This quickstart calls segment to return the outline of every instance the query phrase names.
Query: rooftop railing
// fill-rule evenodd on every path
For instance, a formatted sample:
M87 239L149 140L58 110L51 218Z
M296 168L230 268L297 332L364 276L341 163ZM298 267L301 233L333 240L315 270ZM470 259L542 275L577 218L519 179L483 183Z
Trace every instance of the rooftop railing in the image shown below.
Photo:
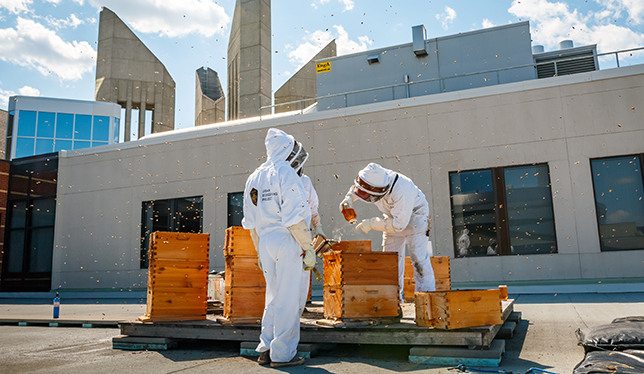
M496 85L500 84L500 72L533 67L535 70L535 80L536 78L536 69L540 66L550 65L554 64L554 76L558 76L558 64L578 60L614 55L617 68L620 68L619 54L626 53L630 53L638 51L644 51L644 47L639 47L625 50L621 50L603 53L596 53L575 57L550 60L542 62L495 69L461 74L452 76L418 80L371 88L321 96L266 106L260 107L260 120L264 111L269 108L271 112L264 115L269 115L273 113L273 109L282 106L294 106L300 108L291 111L299 110L299 114L303 114L306 108L305 103L310 102L315 102L324 99L343 97L344 107L348 107L348 96L380 90L392 90L392 100L396 100L395 93L397 87L406 87L407 96L404 98L415 97L409 95L409 87L416 84L435 82L439 82L441 90L439 93L446 92L445 87L445 81L452 79L485 74L496 74ZM381 101L390 101L388 100L378 100Z

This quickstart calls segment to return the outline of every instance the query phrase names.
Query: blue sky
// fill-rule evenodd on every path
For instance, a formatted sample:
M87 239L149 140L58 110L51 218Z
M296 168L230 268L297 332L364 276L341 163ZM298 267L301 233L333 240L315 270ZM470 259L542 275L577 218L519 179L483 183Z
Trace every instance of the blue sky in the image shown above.
M93 100L99 12L102 6L110 8L120 17L164 64L176 82L176 128L182 128L194 126L195 70L205 65L218 72L225 88L227 46L235 0L0 0L0 108L7 110L7 98L14 94ZM424 24L429 38L528 20L530 24L533 43L544 45L546 51L556 49L559 41L571 38L576 45L597 44L601 53L644 46L644 0L597 0L575 1L533 0L453 1L309 0L272 0L273 92L277 89L321 48L335 37L339 55L410 42L412 25ZM620 55L620 65L644 63L644 54ZM601 68L614 67L614 57L601 59Z

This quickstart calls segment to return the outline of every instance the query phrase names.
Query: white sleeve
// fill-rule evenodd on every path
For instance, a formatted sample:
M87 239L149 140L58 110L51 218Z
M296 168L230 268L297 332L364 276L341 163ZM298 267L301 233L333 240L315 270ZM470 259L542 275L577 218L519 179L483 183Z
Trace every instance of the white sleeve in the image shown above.
M398 184L392 192L391 196L393 200L393 206L390 213L393 218L393 226L395 231L399 232L405 229L409 225L414 205L416 193L406 186Z

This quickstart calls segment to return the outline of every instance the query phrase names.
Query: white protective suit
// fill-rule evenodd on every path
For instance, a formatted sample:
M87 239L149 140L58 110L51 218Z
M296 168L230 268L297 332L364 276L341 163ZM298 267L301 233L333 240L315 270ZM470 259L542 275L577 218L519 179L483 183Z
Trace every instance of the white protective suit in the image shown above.
M363 180L373 179L374 175L380 177L382 185L392 185L386 194L379 200L374 203L383 214L382 224L372 228L383 232L383 251L398 252L398 267L400 298L403 301L405 254L405 245L407 246L414 268L415 288L416 292L424 292L435 291L435 279L430 259L428 238L426 234L428 228L429 214L429 206L424 194L413 182L410 178L374 163L370 164L358 173ZM357 196L353 195L353 200L358 200Z
M301 179L305 190L312 217L318 216L318 222L312 222L313 229L320 226L316 226L315 223L319 223L319 218L318 211L319 201L318 196L314 188L310 179L307 175L302 175ZM300 308L300 312L301 314L304 310L308 296L309 284L311 278L310 271L304 270L302 276L301 285Z
M288 362L296 355L300 334L300 291L303 268L302 257L302 249L288 228L303 221L310 226L311 213L301 179L286 160L294 145L294 138L278 129L269 129L265 139L267 154L267 161L258 167L248 178L245 186L243 207L244 213L242 224L245 229L255 230L259 238L258 253L266 282L266 297L259 346L255 349L260 353L270 349L270 357L273 362Z

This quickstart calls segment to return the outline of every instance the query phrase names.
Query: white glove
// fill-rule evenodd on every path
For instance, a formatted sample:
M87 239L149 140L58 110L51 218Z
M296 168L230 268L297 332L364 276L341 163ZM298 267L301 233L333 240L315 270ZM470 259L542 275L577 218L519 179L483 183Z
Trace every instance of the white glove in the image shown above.
M311 232L307 226L305 221L303 220L298 223L289 227L288 228L302 249L304 254L303 262L306 270L310 270L315 267L316 259L314 248L312 244Z
M251 229L250 232L251 238L253 242L255 249L257 253L258 261L258 265L261 271L262 270L263 271L262 265L261 261L259 257L259 237L255 229Z
M353 194L350 192L348 192L342 201L339 206L339 209L342 213L343 207L347 203L349 208L353 208L353 203L354 199L353 198Z
M311 220L313 238L315 239L316 236L322 236L322 238L326 240L327 236L326 235L323 231L321 225L321 221L319 215L320 214L313 214Z
M383 217L374 217L372 218L363 220L361 223L356 226L356 230L360 229L366 233L373 229L374 230L381 231L389 233L394 233L396 232L393 226L393 222L391 218L387 217L381 218Z

